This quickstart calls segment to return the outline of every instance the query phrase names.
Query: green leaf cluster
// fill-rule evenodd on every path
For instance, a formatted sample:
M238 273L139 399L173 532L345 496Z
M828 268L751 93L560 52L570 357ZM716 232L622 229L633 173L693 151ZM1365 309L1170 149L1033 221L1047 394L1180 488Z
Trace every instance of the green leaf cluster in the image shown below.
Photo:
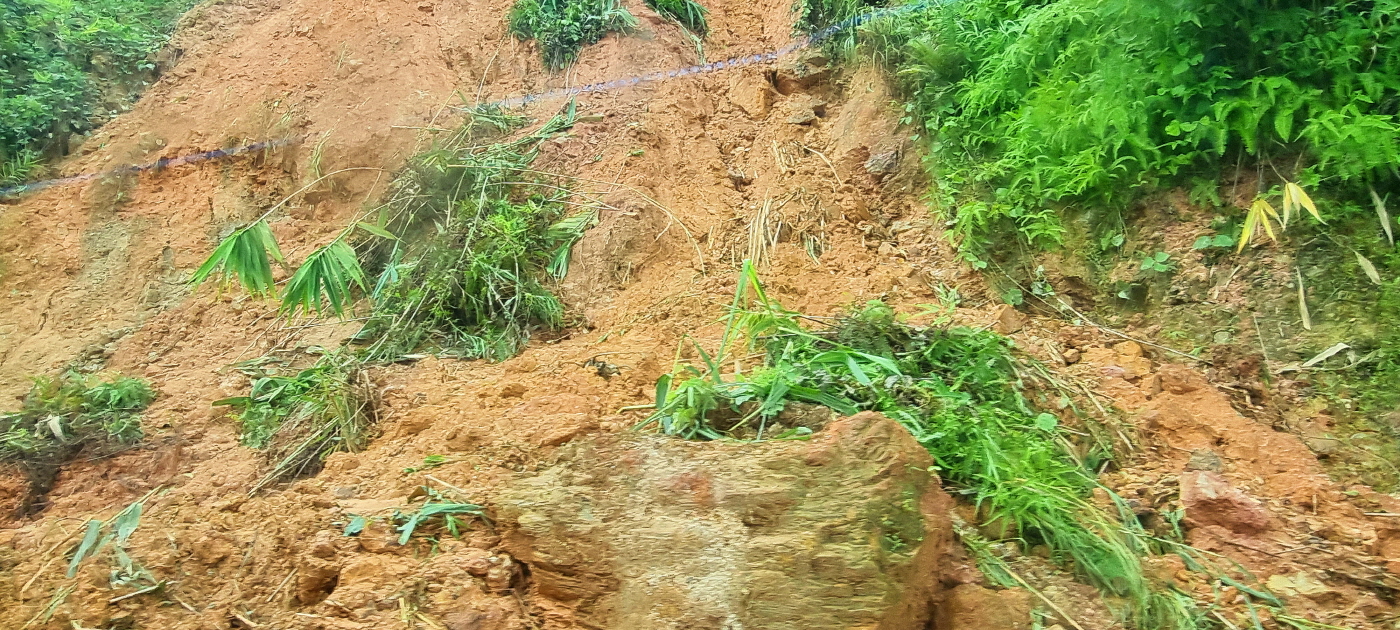
M107 455L143 438L140 414L156 397L145 380L123 377L104 379L98 376L66 372L59 377L38 377L16 412L0 414L0 463L16 463L27 473L30 485L30 494L25 503L24 508L49 490L61 466L74 456L86 452L92 456Z
M1146 3L1123 0L967 1L932 6L871 24L864 38L873 54L895 74L907 98L907 119L932 152L929 167L938 187L937 199L966 255L981 258L993 243L1017 240L1040 248L1060 245L1065 231L1061 211L1069 204L1122 208L1143 190L1198 174L1212 177L1238 163L1265 164L1312 189L1320 185L1363 196L1368 182L1385 191L1396 189L1396 164L1400 162L1400 25L1390 18L1400 10L1400 0L1279 0L1239 3L1198 0Z
M64 151L68 136L94 128L107 118L101 103L154 76L154 53L165 44L178 16L194 4L194 0L8 0L0 3L0 163L11 163L28 151Z
M707 21L708 9L694 0L645 0L646 5L654 10L663 17L673 20L685 28L698 35L703 36L709 31Z
M516 0L508 13L509 31L521 41L536 40L546 65L552 70L564 68L574 61L583 47L598 42L610 32L628 33L638 26L636 18L615 0ZM670 3L677 0L662 0Z
M256 486L314 473L319 470L325 458L336 452L357 452L367 443L370 428L376 417L376 395L359 362L346 352L325 354L309 367L293 371L255 361L241 365L238 369L252 380L249 395L216 400L212 405L232 407L236 412L240 427L240 443L251 448L265 449L272 463L271 470Z

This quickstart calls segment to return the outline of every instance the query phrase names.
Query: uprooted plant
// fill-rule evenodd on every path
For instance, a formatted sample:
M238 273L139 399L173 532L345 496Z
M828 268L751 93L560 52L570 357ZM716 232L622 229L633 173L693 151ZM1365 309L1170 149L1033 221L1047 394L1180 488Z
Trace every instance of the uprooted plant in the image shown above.
M239 229L224 239L191 279L195 284L215 277L225 287L237 282L255 296L279 297L282 315L314 314L346 317L361 294L368 298L369 312L365 326L353 339L363 349L326 354L312 366L295 371L267 367L265 359L237 366L252 379L250 394L216 402L237 408L243 445L267 450L273 468L256 487L314 472L328 453L359 449L375 413L375 398L364 367L367 362L393 361L419 351L463 358L505 359L517 353L535 330L561 326L564 309L547 284L565 275L573 246L597 217L592 207L569 213L568 188L552 183L550 175L530 169L541 143L572 126L573 106L532 132L507 141L486 141L520 126L524 120L493 110L476 110L460 130L428 152L416 156L394 182L391 197L374 211L378 221L353 221L328 243L311 253L280 289L273 275L273 264L286 262L265 216Z
M1095 473L1112 451L1101 442L1076 446L1060 427L1061 417L1034 408L1026 395L1038 372L1014 356L1009 341L993 332L953 326L918 327L901 322L889 307L876 301L835 319L809 318L784 309L765 294L751 265L745 265L719 348L712 353L694 345L704 364L698 367L681 363L658 383L655 412L638 426L693 439L720 439L735 435L789 437L796 430L772 425L793 401L823 405L840 414L876 410L901 423L932 453L944 480L977 505L986 522L1014 533L1027 545L1045 544L1056 558L1103 592L1128 603L1124 615L1139 627L1193 627L1198 613L1181 608L1177 594L1145 577L1141 558L1159 548L1123 503L1109 510L1088 499L1099 487ZM763 364L745 373L722 369L745 350L762 350Z
M62 465L82 452L94 457L111 455L140 440L143 435L139 414L155 399L155 394L146 382L137 378L115 377L106 380L98 376L68 372L56 377L38 377L16 413L0 414L0 463L14 463L24 471L29 480L29 493L19 509L25 512L32 510L52 486Z
M344 352L323 355L314 365L287 375L269 366L247 365L240 368L252 381L250 395L214 401L213 405L234 407L240 426L240 441L246 446L265 449L270 469L252 488L253 493L270 484L318 472L326 456L338 452L357 452L365 446L378 409L378 393L359 361Z

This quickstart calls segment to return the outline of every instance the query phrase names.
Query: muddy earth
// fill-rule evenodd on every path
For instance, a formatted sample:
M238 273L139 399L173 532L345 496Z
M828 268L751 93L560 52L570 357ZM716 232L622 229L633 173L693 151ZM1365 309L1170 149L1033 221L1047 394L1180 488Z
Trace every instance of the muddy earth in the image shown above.
M698 63L697 49L679 28L639 2L624 3L640 20L639 32L590 45L566 72L547 73L536 50L506 33L507 0L233 0L203 4L188 14L163 58L165 71L134 108L98 130L55 170L74 175L282 136L311 140L238 158L52 188L0 205L0 409L10 410L35 376L74 368L147 378L160 395L143 416L144 442L113 457L70 462L37 513L16 514L26 483L18 470L0 471L0 628L327 629L431 628L435 630L841 628L980 630L1117 628L1115 605L1031 550L1012 564L1024 585L1008 589L984 577L958 540L960 528L975 527L977 509L943 487L927 452L895 422L871 413L829 420L808 441L686 442L631 430L685 336L715 340L756 220L782 224L757 266L769 293L793 311L822 316L878 298L908 313L936 300L935 287L956 287L964 299L955 321L999 331L1084 392L1083 402L1116 419L1132 452L1102 479L1154 527L1151 515L1177 513L1189 544L1250 571L1297 616L1345 628L1400 627L1400 501L1327 475L1308 436L1241 413L1237 387L1200 363L1142 342L1144 333L1002 306L977 272L958 260L929 209L923 168L882 72L805 50L778 61L580 97L577 126L544 145L534 167L575 177L579 194L602 201L598 224L586 232L559 287L570 325L501 363L430 358L371 369L380 418L366 451L332 455L317 475L250 493L269 463L238 441L237 424L215 400L246 394L250 381L231 365L270 354L293 358L343 342L356 324L279 319L274 304L185 282L223 236L291 196L269 221L289 260L299 261L383 196L394 171L462 118L457 106ZM789 0L713 0L704 54L711 60L775 50L794 40ZM144 497L142 520L124 548L161 586L143 593L118 587L107 559L66 570L89 519L105 520ZM461 518L458 534L401 540L392 515L426 495L484 507L483 518ZM1221 592L1170 554L1150 561L1153 577L1210 606L1215 616L1246 628L1250 619L1237 590ZM567 105L558 101L532 103L521 113L540 122ZM334 185L295 195L316 173L334 172Z

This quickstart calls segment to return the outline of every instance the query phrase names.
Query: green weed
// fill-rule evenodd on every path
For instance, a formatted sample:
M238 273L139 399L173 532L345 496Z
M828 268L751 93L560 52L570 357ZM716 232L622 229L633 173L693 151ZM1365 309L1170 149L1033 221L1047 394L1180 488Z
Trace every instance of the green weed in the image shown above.
M637 20L615 0L517 0L511 7L508 18L510 32L520 40L536 40L546 65L552 70L562 69L574 61L583 47L597 42L610 32L627 33L639 26Z
M932 453L942 477L978 506L986 521L1016 533L1026 545L1047 544L1056 558L1100 590L1129 602L1128 616L1140 627L1190 627L1169 595L1149 583L1139 558L1155 549L1148 535L1121 501L1109 511L1087 500L1098 487L1094 473L1111 453L1104 444L1073 448L1056 415L1035 409L1025 395L1037 372L1014 356L1008 339L987 331L953 326L919 327L903 323L889 307L876 301L815 329L801 323L817 321L786 310L765 294L751 265L744 267L719 348L712 353L694 344L701 366L680 363L658 382L655 411L638 428L655 427L665 433L694 439L755 438L783 430L782 411L798 402L824 405L843 415L873 409L899 422ZM747 373L722 373L733 355L762 348L765 362Z
M798 0L793 7L798 14L795 26L798 31L805 34L812 34L872 9L890 4L887 0ZM856 34L854 29L848 29L834 34L822 44L824 49L839 56L848 56L854 49Z
M155 394L144 380L120 377L106 380L99 377L68 372L58 377L38 377L16 413L0 414L0 463L12 462L20 466L29 478L29 495L20 509L27 511L51 488L61 466L80 453L101 456L112 454L143 438L139 414L155 399Z
M430 499L412 513L395 512L394 517L395 522L401 523L398 528L400 535L398 542L401 546L407 544L417 529L432 518L441 517L443 521L443 528L454 537L460 537L463 525L457 515L464 515L485 518L484 509L478 505Z

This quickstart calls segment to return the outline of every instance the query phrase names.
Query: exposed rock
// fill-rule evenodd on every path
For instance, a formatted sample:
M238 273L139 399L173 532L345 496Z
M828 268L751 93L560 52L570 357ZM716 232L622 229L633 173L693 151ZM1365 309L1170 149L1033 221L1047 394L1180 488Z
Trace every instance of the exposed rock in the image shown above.
M959 585L948 592L938 607L936 630L1028 630L1031 626L1031 596L1029 592L1019 589L995 591L971 583Z
M950 531L947 514L951 503L928 470L933 461L902 427L878 414L864 413L834 422L807 442L700 443L626 433L579 441L561 448L560 461L539 474L524 476L506 488L496 506L505 549L528 566L534 593L572 607L582 624L618 630L684 628L877 628L884 630L926 628Z
M996 332L1004 335L1014 333L1020 331L1025 325L1025 319L1023 315L1012 306L1008 304L1002 304L995 308L992 315L993 319L992 329Z
M1236 533L1249 534L1261 532L1269 528L1269 514L1262 504L1231 485L1227 480L1218 473L1207 470L1188 470L1180 476L1180 495L1186 518L1191 526L1217 525Z
M825 56L813 51L805 54L780 66L776 72L773 83L780 94L787 95L803 91L826 81L830 78L832 71Z
M1209 449L1197 449L1191 452L1191 456L1186 465L1186 469L1190 471L1208 471L1218 473L1223 472L1224 468L1224 463L1219 454Z
M752 119L757 119L767 115L773 101L774 94L772 85L761 76L754 74L746 74L731 86L728 99L735 105L741 109Z

